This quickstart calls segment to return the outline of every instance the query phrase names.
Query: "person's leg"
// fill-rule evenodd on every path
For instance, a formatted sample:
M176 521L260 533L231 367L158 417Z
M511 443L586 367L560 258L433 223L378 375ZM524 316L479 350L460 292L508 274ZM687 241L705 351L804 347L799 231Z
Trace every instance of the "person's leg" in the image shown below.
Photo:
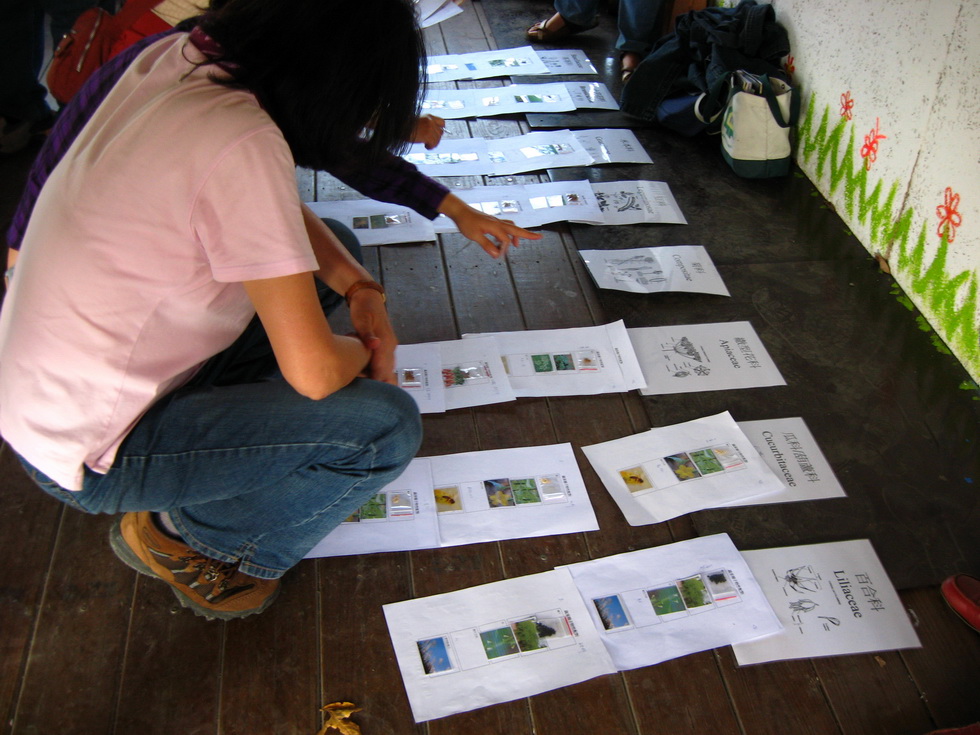
M650 51L654 43L660 35L661 19L665 0L620 0L618 11L618 24L619 34L616 46L620 51L621 81L626 84L635 70Z
M89 512L167 511L185 541L192 548L210 558L239 565L240 571L259 578L276 579L299 561L322 538L383 487L398 477L417 451L422 433L415 401L400 388L363 378L320 401L312 401L298 394L281 378L239 385L186 388L174 392L142 418L125 441L111 469L104 476L89 472L77 500Z
M616 47L620 51L638 54L641 59L647 55L660 35L661 14L664 6L664 0L619 0L617 23L619 32Z
M555 0L554 6L556 11L568 22L574 25L591 28L597 26L598 19L599 0Z
M535 23L527 32L528 38L533 41L546 43L558 41L576 33L582 32L595 27L599 23L597 19L599 0L556 0L555 5L556 12L546 20Z

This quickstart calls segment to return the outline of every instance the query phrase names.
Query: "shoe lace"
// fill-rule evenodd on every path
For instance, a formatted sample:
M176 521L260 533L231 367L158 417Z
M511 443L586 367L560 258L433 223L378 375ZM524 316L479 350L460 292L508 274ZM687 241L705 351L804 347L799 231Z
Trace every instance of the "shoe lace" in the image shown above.
M198 572L199 582L192 586L203 586L207 584L213 584L212 594L216 591L224 591L233 585L239 586L246 583L245 580L236 581L237 577L244 576L238 569L238 563L223 562L201 555L196 555L185 557L181 557L181 561L186 562L189 568L193 568Z

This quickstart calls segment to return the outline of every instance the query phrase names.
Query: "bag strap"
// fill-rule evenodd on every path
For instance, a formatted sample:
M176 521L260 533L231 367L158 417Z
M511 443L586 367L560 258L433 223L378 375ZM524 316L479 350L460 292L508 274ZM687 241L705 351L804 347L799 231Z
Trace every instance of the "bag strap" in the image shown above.
M780 127L787 128L795 124L799 116L800 103L799 96L792 87L786 93L791 95L790 100L790 110L789 119L785 120L777 100L777 96L768 75L761 75L761 80L763 88L763 95L767 102L774 119Z
M142 15L151 10L162 2L162 0L126 0L123 6L117 13L112 16L114 22L120 30L125 30L131 27Z

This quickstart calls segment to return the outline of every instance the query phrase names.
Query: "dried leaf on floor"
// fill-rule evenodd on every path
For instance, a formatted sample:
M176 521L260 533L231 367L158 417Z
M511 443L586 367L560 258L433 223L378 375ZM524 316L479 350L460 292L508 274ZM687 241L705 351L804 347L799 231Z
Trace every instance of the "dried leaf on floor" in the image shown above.
M321 712L325 713L325 722L317 735L330 735L330 730L336 730L342 735L361 735L361 730L357 724L349 720L352 714L362 710L350 702L334 702L321 708Z

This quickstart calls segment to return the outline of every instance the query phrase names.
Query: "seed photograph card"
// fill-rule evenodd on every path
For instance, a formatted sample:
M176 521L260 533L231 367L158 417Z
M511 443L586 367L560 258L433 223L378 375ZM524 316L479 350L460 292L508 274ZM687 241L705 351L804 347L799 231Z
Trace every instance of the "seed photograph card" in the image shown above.
M734 506L791 502L838 497L845 497L845 491L802 417L789 418L737 422L739 427L783 485L783 489L774 494L726 503L724 507Z
M621 320L610 324L590 327L493 333L502 352L501 357L515 396L522 397L572 395L586 395L610 392L624 392L644 386L642 372L636 359L624 324ZM481 335L464 335L465 340Z
M445 388L443 383L441 351L437 343L420 343L416 344L401 344L396 347L395 354L396 367L395 372L398 385L412 396L419 408L420 413L441 413L446 411Z
M616 671L569 573L554 570L418 599L383 605L384 615L416 723L530 696Z
M601 224L614 225L657 223L688 224L669 187L665 182L649 181L617 181L615 182L593 182L592 187L602 213ZM576 219L572 221L595 222Z
M459 54L428 56L426 71L429 82L446 82L467 79L479 79L515 75L537 75L551 73L547 65L543 62L534 48L530 46Z
M453 340L434 343L440 351L442 362L441 376L444 389L445 406L447 410L511 401L516 398L508 380L495 339L491 336L477 339Z
M316 202L308 202L307 205L317 217L334 219L349 227L356 235L362 246L374 246L413 242L435 241L435 232L432 222L413 210L393 204L384 203L369 199Z
M602 213L589 182L584 181L549 182L523 185L488 186L471 189L454 190L454 194L473 207L493 216L511 220L520 227L528 228L575 218L583 218L596 223L601 222ZM456 225L448 216L440 215L434 220L435 232L458 232Z
M739 665L798 658L807 658L919 647L920 643L903 604L869 541L856 540L748 551L742 553L785 628L781 633L734 645L733 650Z
M648 386L640 391L645 395L653 395L782 385L786 383L751 324L747 321L638 328L627 329Z
M492 175L508 175L559 167L585 166L593 163L594 159L574 134L568 130L542 132L532 132L524 135L488 140L489 157L493 163Z
M470 452L430 457L435 507L437 512L442 546L597 530L598 524L576 460L570 444L550 445Z
M569 572L617 669L627 670L658 663L690 654L779 632L782 626L744 559L726 534L719 534L560 567Z
M429 176L475 176L492 174L495 166L490 157L487 139L481 138L453 138L443 137L436 148L429 150L421 143L412 144L402 158L419 168L421 172Z
M373 496L322 540L307 554L307 558L337 556L394 551L404 551L439 547L440 541L429 459L417 458L410 462L402 475Z
M641 293L653 293L667 291L693 292L729 296L729 292L705 248L701 246L662 246L622 250L582 250L580 254L597 286L602 288Z
M783 488L782 484L739 428L728 412L665 427L582 448L599 477L631 525L643 525L665 521L678 516L736 500L775 493Z
M521 84L475 89L440 90L428 89L421 106L422 111L448 119L456 119L525 113L566 112L579 108L606 109L618 109L618 105L606 86L598 83L553 82L536 84Z

